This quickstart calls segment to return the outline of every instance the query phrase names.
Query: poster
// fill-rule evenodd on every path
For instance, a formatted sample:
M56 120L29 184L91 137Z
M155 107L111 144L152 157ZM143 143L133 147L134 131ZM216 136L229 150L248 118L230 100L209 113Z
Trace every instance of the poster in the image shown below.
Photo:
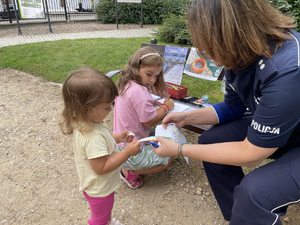
M20 12L20 15L22 19L30 19L41 18L45 18L43 0L18 0L18 4Z
M219 67L215 65L214 61L206 56L203 52L198 52L195 48L191 48L190 54L189 55L184 69L184 73L188 75L193 77L200 78L213 81L217 80L220 75L223 68L224 67Z
M179 85L181 84L182 76L187 55L188 49L188 48L179 47L171 46L167 46L165 47L164 56L164 63L163 67L164 79L166 82L170 82Z

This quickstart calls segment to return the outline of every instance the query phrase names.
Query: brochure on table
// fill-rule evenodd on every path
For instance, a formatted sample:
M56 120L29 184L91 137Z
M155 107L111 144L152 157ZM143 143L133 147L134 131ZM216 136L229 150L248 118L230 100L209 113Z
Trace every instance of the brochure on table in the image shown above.
M199 107L195 107L195 106L180 102L175 100L174 102L174 106L173 110L170 111L173 112L182 112L191 111L197 109L199 109ZM161 104L165 101L165 100L166 99L159 96L152 94L153 100L157 102L159 106ZM194 125L192 126L197 127L204 130L208 130L213 125ZM203 107L207 107L210 105L208 104L202 104Z
M213 60L206 56L204 52L200 52L195 48L191 48L190 54L189 55L183 72L188 75L193 77L200 78L208 80L216 81L220 75L223 68L224 67L217 67Z
M170 82L174 84L180 85L182 80L182 76L187 56L188 50L188 48L179 47L173 46L166 46L164 52L164 63L163 67L164 79L166 82Z
M180 112L189 111L197 109L199 109L199 107L196 107L192 105L180 102L175 100L174 102L174 106L173 110L170 111L173 112ZM165 100L165 98L152 94L152 96L153 100L157 102L159 105L163 103ZM205 107L209 106L209 104L202 104L203 107Z

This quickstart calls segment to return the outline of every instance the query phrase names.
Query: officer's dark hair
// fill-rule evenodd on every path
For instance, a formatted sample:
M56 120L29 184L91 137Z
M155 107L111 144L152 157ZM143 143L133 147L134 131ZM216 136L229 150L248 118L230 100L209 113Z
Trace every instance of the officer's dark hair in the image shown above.
M244 68L251 64L259 54L261 56L271 57L272 53L281 45L283 41L290 38L288 30L295 27L293 19L284 15L268 3L268 0L193 0L189 12L188 19L188 23L194 46L200 50L204 50L218 64L224 65L228 69Z

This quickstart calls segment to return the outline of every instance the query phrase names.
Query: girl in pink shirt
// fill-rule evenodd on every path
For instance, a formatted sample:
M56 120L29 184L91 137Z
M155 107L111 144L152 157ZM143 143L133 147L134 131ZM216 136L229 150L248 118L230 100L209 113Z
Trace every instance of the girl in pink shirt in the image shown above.
M127 130L131 131L135 134L135 138L139 139L144 138L150 135L151 128L161 122L164 117L174 106L174 102L167 97L166 87L163 77L163 58L153 49L148 47L138 49L129 60L122 72L117 83L120 95L115 99L114 116L114 132L117 133L123 130ZM143 181L140 175L145 174L157 173L168 169L171 164L171 159L158 156L153 150L153 146L145 144L142 148L139 154L128 159L123 165L123 169L121 172L121 178L130 188L135 189L142 186ZM167 98L162 105L156 106L151 94L159 95Z

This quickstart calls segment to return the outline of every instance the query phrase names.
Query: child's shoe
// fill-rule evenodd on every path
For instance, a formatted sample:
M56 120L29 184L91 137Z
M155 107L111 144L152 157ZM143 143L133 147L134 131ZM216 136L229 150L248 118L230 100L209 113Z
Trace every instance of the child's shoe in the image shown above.
M114 218L112 219L111 219L110 223L107 225L125 225L121 223L120 224L119 220L118 220Z
M126 178L125 176L122 172L121 170L120 175L120 177L123 182L127 184L128 187L132 189L136 189L142 186L143 184L143 179L137 174L136 174L133 172L129 170L126 172L128 172Z

